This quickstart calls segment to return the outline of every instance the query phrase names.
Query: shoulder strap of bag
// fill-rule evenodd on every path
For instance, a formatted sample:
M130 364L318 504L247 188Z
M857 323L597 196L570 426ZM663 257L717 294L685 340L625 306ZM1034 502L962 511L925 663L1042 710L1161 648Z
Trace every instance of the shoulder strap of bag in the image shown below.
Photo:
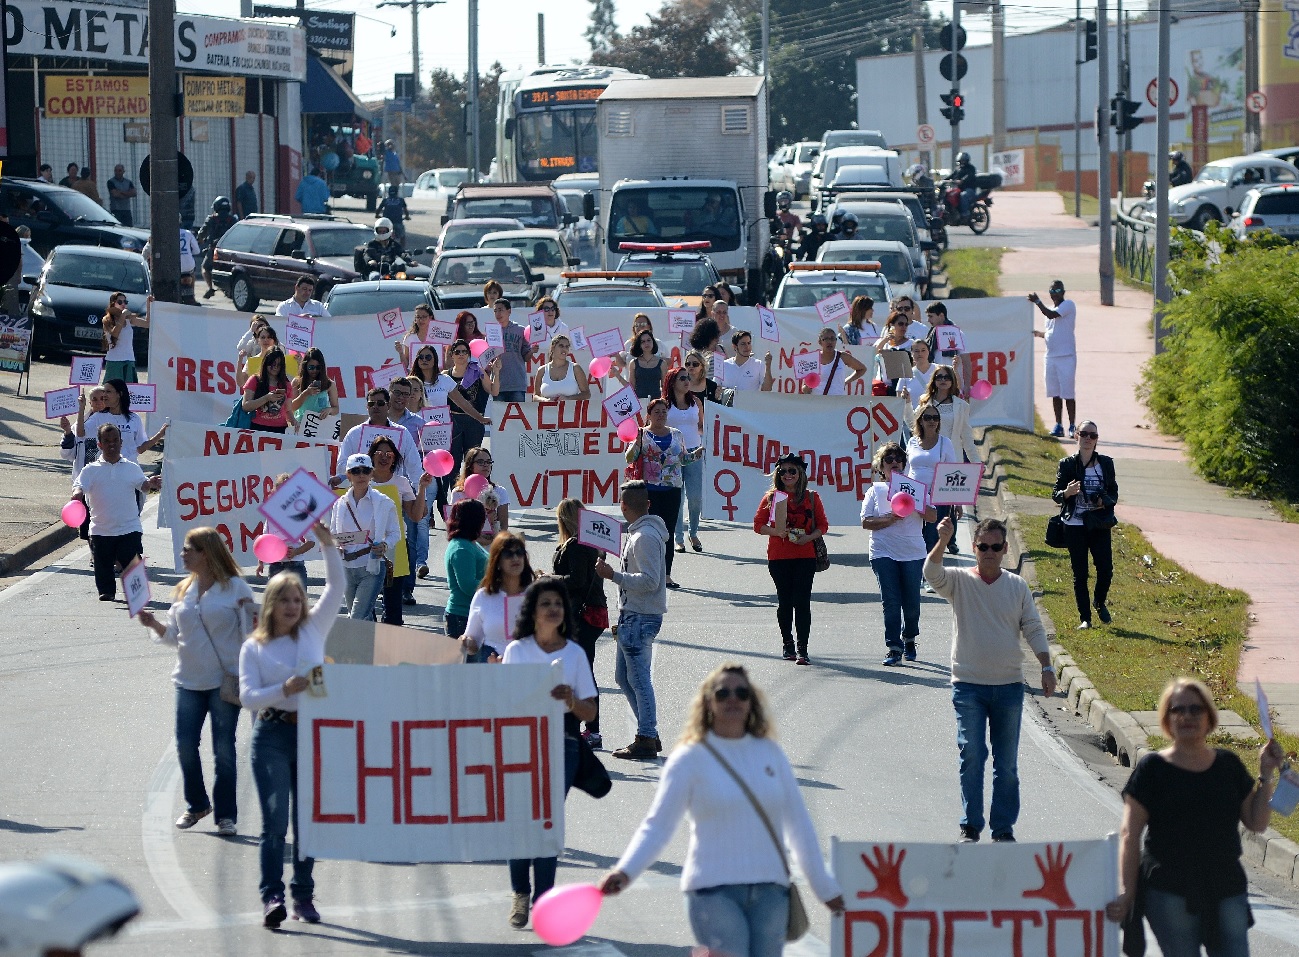
M750 789L740 776L713 746L705 739L701 739L701 743L723 767L740 788L758 815L777 850L787 876L790 876L790 870L784 847L766 813Z
M823 390L823 396L828 395L828 391L831 386L836 372L841 360L842 352L836 351L835 359L832 365Z
M201 625L218 661L223 673L227 675L231 674L226 668L205 621L202 613L201 604L201 595L196 595L195 602L195 608L199 618Z

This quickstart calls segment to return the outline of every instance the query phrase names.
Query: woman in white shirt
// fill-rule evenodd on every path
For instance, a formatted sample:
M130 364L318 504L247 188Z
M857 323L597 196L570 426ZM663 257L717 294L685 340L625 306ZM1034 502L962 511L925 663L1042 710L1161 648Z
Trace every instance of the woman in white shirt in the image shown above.
M240 650L240 695L243 706L257 713L252 740L251 763L263 817L260 847L260 890L266 927L276 929L286 917L283 876L285 842L290 820L294 821L293 877L290 886L295 918L311 924L321 919L314 905L313 859L298 857L297 748L299 694L310 686L313 671L324 663L325 639L338 616L344 586L344 569L328 527L318 523L313 530L325 556L325 587L316 604L308 610L307 596L296 573L281 572L268 581L257 626Z
M464 490L465 484L472 476L478 475L490 485L490 494L480 494L478 498L486 508L488 518L478 543L488 548L497 534L509 528L509 510L510 500L507 489L492 482L493 457L487 448L471 448L465 455L459 477L451 493L448 504L453 507L457 502L469 497Z
M904 380L901 378L890 378L882 354L891 351L910 351L913 340L908 335L908 330L912 322L905 313L895 311L887 318L885 334L875 343L874 350L876 354L875 365L875 379L887 383L887 395L895 395L898 384Z
M103 386L106 390L103 410L94 412L88 417L84 415L84 393L79 402L76 435L78 439L97 436L99 427L105 424L111 424L117 427L122 437L122 458L136 463L140 453L155 448L165 435L168 427L165 423L154 436L148 438L144 422L138 414L130 410L130 394L125 380L115 378L106 381Z
M904 416L919 404L920 398L928 388L930 380L937 366L930 361L930 353L927 341L922 339L914 339L911 344L912 364L912 374L909 378L899 379L897 383L897 394L909 400L904 408Z
M170 612L161 621L145 608L136 618L155 633L157 642L178 648L177 664L171 676L176 690L176 739L186 810L176 821L177 829L187 829L215 811L218 835L229 836L237 834L236 775L236 732L241 705L225 698L236 689L222 688L231 679L237 689L240 651L244 639L243 612L255 599L220 534L212 527L199 527L188 531L180 554L188 576L175 587ZM210 716L215 769L214 787L209 801L199 752L203 725Z
M531 565L524 539L516 533L502 531L491 544L486 567L480 586L471 599L464 637L469 640L463 643L468 655L482 657L479 653L488 646L499 655L514 638L514 625L524 592L537 576Z
M791 848L814 893L835 914L844 910L843 894L821 855L815 831L787 757L775 740L765 712L765 701L741 665L726 662L704 680L691 705L682 737L666 764L654 802L621 859L599 884L605 895L617 895L659 858L685 814L691 818L690 840L680 886L686 894L688 916L698 944L713 952L735 957L778 957L783 950L791 890L786 848ZM747 796L740 780L757 801Z
M346 476L351 487L332 507L329 530L337 537L348 536L347 544L342 546L346 584L343 599L351 618L373 621L375 600L384 584L386 573L385 559L392 560L400 534L397 512L392 500L383 493L370 487L374 464L368 454L358 453L349 456L346 462Z
M669 372L664 396L668 401L667 426L681 433L684 448L693 450L702 447L703 413L703 399L691 389L691 375L684 368L674 368ZM702 552L702 544L698 537L699 525L702 506L704 455L682 465L682 481L685 501L679 511L675 526L676 552L685 553L685 536L688 528L691 548L696 552Z
M818 333L820 382L814 388L805 384L800 384L800 391L806 395L821 395L844 396L848 394L848 387L866 374L866 367L851 353L837 350L838 340L834 327L825 327Z
M914 433L908 441L906 450L909 460L907 476L924 483L932 492L936 467L943 462L958 462L963 461L951 440L941 433L941 413L938 405L932 402L920 405L913 419ZM953 522L959 522L963 516L963 509L959 506L944 506L935 507L936 517L931 521L926 521L923 528L924 542L927 550L931 549L938 539L937 525L944 517L951 515ZM925 582L926 590L930 590Z
M535 373L533 385L534 400L539 402L566 399L590 399L590 390L585 371L570 357L571 344L567 334L559 334L550 339L547 349L547 362Z
M861 509L861 527L870 531L869 559L880 589L884 620L886 656L882 663L886 666L897 666L902 660L915 661L918 655L916 640L919 631L920 587L923 563L928 551L923 535L923 521L934 521L935 513L932 507L919 500L910 515L902 518L893 511L889 492L893 473L906 474L908 455L897 443L886 443L876 450L873 467L882 480L874 482L864 497Z
M559 660L563 670L563 682L552 689L551 696L565 704L564 725L564 784L565 796L573 784L579 761L578 735L581 721L595 719L598 693L585 652L569 637L575 634L575 616L569 602L566 586L558 578L542 577L531 585L523 597L517 620L518 638L506 647L502 664L548 664ZM519 930L527 925L531 903L554 886L557 857L530 859L511 859L508 863L514 899L508 923Z
M133 312L127 307L128 299L125 293L115 292L111 296L102 320L102 335L106 349L103 381L119 379L132 383L138 382L135 351L133 341L134 327L149 329L149 319Z
M929 387L921 397L918 408L932 404L937 406L941 416L941 433L952 441L955 451L955 461L982 462L975 444L970 419L970 404L960 397L960 383L952 365L935 365ZM904 404L904 416L909 416L910 410ZM948 548L955 553L955 539Z

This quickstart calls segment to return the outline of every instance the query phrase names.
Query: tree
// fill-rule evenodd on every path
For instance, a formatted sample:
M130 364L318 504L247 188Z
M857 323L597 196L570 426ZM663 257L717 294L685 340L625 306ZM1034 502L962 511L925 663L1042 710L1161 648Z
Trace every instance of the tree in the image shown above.
M628 34L614 38L607 51L599 56L598 62L656 78L681 77L724 76L732 74L740 62L734 39L719 22L718 13L727 5L723 3L694 0L675 0L664 4L658 13L649 15L647 24L634 27Z
M611 47L618 39L618 34L615 21L615 6L613 0L588 0L592 5L589 25L583 34L590 45L593 63L596 58L606 55Z
M407 120L407 161L413 171L441 167L467 165L467 141L463 112L468 86L468 76L458 77L443 69L435 68ZM498 61L479 79L480 155L485 171L495 153L495 129L500 76L504 70Z

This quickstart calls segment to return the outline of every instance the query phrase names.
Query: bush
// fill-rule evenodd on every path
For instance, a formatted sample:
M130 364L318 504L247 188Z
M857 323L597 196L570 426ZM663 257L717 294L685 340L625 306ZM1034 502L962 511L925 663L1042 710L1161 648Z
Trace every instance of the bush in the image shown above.
M1257 495L1283 496L1292 501L1299 495L1299 443L1295 417L1299 397L1299 250L1265 233L1260 241L1239 242L1224 229L1211 225L1203 240L1178 230L1179 258L1170 276L1170 287L1181 291L1165 309L1165 350L1146 365L1141 392L1162 430L1184 438L1198 470L1206 479Z

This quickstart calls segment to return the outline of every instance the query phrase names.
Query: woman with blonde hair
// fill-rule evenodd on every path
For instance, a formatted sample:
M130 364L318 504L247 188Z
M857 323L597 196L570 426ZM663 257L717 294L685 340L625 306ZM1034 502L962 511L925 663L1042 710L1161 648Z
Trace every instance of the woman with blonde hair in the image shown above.
M237 692L240 649L244 637L243 612L254 596L219 533L212 527L198 527L187 532L180 554L188 575L175 587L170 610L162 621L146 608L137 614L139 622L154 632L156 642L177 647L177 664L171 676L176 689L175 724L177 754L182 774L186 810L176 822L177 829L188 829L215 810L218 834L229 837L237 833L236 777L236 732L240 709ZM205 786L200 751L202 727L210 716L215 775L211 801Z
M538 402L551 402L563 399L590 399L590 390L586 373L571 356L571 343L567 333L553 335L547 343L547 361L535 374L533 382L533 399Z
M777 957L783 950L792 892L787 848L791 850L817 897L836 915L844 910L843 892L824 862L812 822L789 762L766 716L765 700L740 664L721 664L702 683L691 704L683 733L665 766L653 804L622 857L599 883L604 895L617 895L659 858L685 815L691 818L690 840L681 882L691 926L699 946L728 957Z
M345 583L343 562L328 527L318 523L313 530L326 559L325 586L316 604L308 609L307 596L296 573L280 572L267 583L258 624L240 650L240 695L243 705L257 713L252 739L251 762L262 813L260 848L260 893L264 909L264 927L277 928L287 916L284 897L284 847L290 819L294 822L293 878L290 885L295 919L314 924L321 919L314 905L313 859L299 857L297 792L298 762L297 744L299 695L309 687L312 673L324 662L325 639L338 616Z
M913 420L914 432L905 445L907 462L904 467L908 477L921 482L932 491L937 467L940 463L961 461L960 455L953 442L941 433L941 414L937 403L923 401L916 410ZM936 507L934 519L925 521L923 534L926 552L932 548L938 537L936 525L945 517L951 514L954 524L963 518L962 506L945 506Z

